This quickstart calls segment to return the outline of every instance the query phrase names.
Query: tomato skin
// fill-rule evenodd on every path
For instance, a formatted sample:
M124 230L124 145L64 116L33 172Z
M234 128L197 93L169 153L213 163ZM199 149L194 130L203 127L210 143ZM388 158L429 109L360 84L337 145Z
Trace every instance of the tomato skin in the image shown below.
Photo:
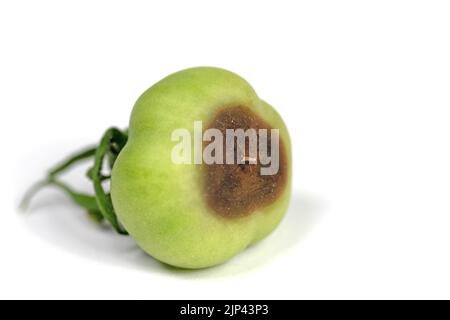
M282 119L272 107L259 99L252 87L244 80L235 74L222 69L205 67L184 70L169 76L156 84L144 93L136 103L131 116L128 143L121 152L114 165L111 182L111 192L114 208L120 221L142 249L155 258L167 264L182 268L196 269L210 267L224 262L254 243L265 237L276 228L287 210L291 192L291 147L288 131ZM207 206L202 185L202 171L200 165L177 165L172 162L171 154L174 143L171 139L171 134L175 129L184 128L192 130L194 121L208 122L222 106L241 105L246 106L263 118L275 128L280 128L280 136L287 148L289 175L287 186L276 202L247 216L236 219L227 219L216 214Z

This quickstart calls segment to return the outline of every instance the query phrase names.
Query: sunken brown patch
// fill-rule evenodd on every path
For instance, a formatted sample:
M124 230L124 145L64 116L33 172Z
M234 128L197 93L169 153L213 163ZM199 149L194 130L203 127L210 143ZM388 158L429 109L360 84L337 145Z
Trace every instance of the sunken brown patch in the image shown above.
M275 202L286 187L288 174L288 163L284 144L280 136L279 151L279 170L277 174L270 176L261 175L261 169L262 165L258 159L258 164L215 164L211 165L203 164L205 194L208 206L221 216L230 218L244 216L250 214L256 210L267 206ZM225 108L219 111L207 128L212 128L219 129L226 138L226 129L253 129L257 130L262 129L268 129L268 148L270 151L270 130L277 128L273 128L261 118L252 112L249 108L239 106ZM246 144L246 154L248 157L248 141ZM235 144L235 156L237 153L237 144ZM224 139L224 151L225 150L225 137ZM204 147L209 144L205 142ZM258 133L258 142L260 137Z

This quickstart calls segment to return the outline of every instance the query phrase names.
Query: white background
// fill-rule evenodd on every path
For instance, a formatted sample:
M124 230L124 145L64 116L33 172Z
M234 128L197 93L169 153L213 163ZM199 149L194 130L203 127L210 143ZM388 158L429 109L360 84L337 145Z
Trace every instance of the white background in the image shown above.
M220 298L224 299L303 298L450 298L450 5L447 1L241 1L1 1L0 3L0 59L1 167L0 298ZM294 146L295 189L290 210L280 227L267 239L221 267L200 271L176 271L160 264L137 249L131 240L97 228L61 193L52 189L44 191L36 198L28 214L19 214L17 207L25 188L42 176L45 170L73 150L97 140L108 125L126 126L131 109L137 97L151 85L172 72L199 65L219 66L237 72L252 84L260 96L275 106L285 119L291 132ZM84 167L66 178L88 189L87 181L74 177L83 174Z

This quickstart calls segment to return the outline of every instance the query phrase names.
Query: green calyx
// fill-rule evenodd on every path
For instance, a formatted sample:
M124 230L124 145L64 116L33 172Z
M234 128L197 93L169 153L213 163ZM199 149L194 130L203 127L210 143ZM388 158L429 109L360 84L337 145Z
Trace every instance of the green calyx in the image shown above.
M33 196L41 189L48 186L53 186L61 190L72 199L74 203L86 210L93 221L100 223L106 222L110 224L117 233L124 235L129 235L118 220L112 204L110 193L104 189L104 183L110 181L111 176L102 174L106 163L110 172L111 171L118 156L128 140L128 132L120 130L116 128L110 128L104 134L98 146L85 149L73 155L49 171L45 179L35 184L26 194L21 204L22 209L27 208ZM93 185L94 195L85 194L76 191L70 186L60 181L59 176L77 164L88 159L93 159L94 163L92 168L88 170L87 175Z

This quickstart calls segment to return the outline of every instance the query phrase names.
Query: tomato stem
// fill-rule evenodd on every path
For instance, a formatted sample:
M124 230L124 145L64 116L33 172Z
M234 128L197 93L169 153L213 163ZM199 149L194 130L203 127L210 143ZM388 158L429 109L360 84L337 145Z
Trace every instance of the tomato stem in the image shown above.
M73 155L49 171L46 178L32 186L25 196L21 204L21 209L26 209L34 195L43 188L49 186L53 186L63 191L79 206L86 210L93 221L98 222L108 221L114 229L114 230L123 235L128 234L118 220L112 204L110 193L105 191L103 183L110 180L111 176L102 174L105 158L107 158L110 172L112 169L115 161L128 140L128 136L127 131L122 131L116 128L110 128L104 134L98 146L85 149ZM94 164L87 174L88 178L92 181L95 195L91 195L78 192L74 190L68 185L59 180L58 176L71 168L80 162L92 158L94 159Z
M105 191L102 183L105 179L105 177L102 173L102 168L105 161L104 160L109 152L114 160L110 164L111 170L117 156L126 144L128 136L116 128L112 128L107 130L103 136L95 154L95 159L93 168L91 173L98 207L103 216L119 234L127 234L126 230L120 225L113 207L110 194Z

